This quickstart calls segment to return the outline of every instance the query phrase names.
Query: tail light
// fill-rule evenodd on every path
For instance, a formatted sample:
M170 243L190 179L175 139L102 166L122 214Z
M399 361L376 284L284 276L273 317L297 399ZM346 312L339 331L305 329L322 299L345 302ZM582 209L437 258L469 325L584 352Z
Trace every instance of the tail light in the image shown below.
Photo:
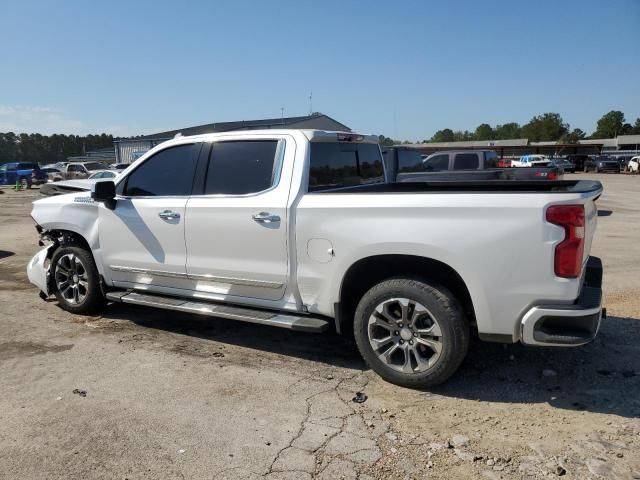
M585 214L583 205L555 205L548 208L546 212L546 218L548 222L563 227L565 231L565 239L557 245L555 249L555 258L554 262L555 274L560 277L571 278L576 278L580 276L584 249L585 233Z
M558 174L557 172L553 170L548 170L550 171L545 171L535 172L534 175L535 177L544 178L548 180L557 180L558 178Z

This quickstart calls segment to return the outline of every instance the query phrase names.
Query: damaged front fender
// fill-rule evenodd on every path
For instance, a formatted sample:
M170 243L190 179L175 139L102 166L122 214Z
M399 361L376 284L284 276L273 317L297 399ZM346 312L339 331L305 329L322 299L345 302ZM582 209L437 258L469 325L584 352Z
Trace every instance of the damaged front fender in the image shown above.
M49 285L49 278L50 266L47 261L50 257L50 252L54 247L54 245L49 245L38 252L29 262L27 266L27 273L29 281L38 287L45 296L49 296L50 292Z

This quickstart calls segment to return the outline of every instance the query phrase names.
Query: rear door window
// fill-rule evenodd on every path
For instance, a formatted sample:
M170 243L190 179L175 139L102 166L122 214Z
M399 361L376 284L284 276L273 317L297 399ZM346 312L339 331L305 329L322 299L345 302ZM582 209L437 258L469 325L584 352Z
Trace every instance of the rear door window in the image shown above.
M384 172L380 150L378 144L330 142L312 142L310 155L309 192L360 185L384 182Z
M277 180L276 156L279 140L252 140L250 141L233 141L213 142L205 182L205 194L244 195L258 193L271 188Z
M456 154L454 159L453 170L460 170L479 169L479 159L478 154L474 153L466 153L462 154Z

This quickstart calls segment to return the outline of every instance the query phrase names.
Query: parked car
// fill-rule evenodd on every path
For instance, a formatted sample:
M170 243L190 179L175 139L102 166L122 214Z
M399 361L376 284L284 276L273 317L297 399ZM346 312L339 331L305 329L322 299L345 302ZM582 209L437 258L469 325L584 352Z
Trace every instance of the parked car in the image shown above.
M501 158L498 160L497 167L500 168L511 168L511 159L509 158Z
M597 157L591 157L583 163L583 170L585 173L591 171L596 172L594 173L605 172L620 173L620 163L615 159L611 157L603 156Z
M11 162L0 165L0 185L14 185L19 182L22 188L31 188L32 185L39 185L47 182L47 174L42 171L36 163L26 162Z
M108 170L108 166L101 162L69 162L64 167L59 176L56 177L56 181L65 180L86 179L93 173L98 170Z
M630 159L627 165L627 170L631 173L640 173L640 156L635 156Z
M330 328L353 335L360 352L371 368L389 382L419 389L441 383L453 374L466 356L472 329L484 340L550 346L577 346L592 341L598 330L602 314L601 261L589 255L597 217L596 199L602 194L602 184L594 181L521 182L513 181L392 183L385 179L382 155L375 136L312 130L255 130L175 138L154 147L114 180L96 181L91 191L41 199L33 203L32 216L46 246L28 262L28 279L40 289L42 299L54 294L63 309L81 315L101 309L106 300L223 318L309 332L321 332Z
M46 166L39 169L47 175L47 182L51 182L55 181L55 179L59 177L62 171L58 169L53 167Z
M549 165L557 168L564 172L569 173L575 173L576 169L575 165L566 159L552 159Z
M547 156L543 155L523 155L517 160L511 160L511 167L526 167L547 166L551 160Z
M584 166L584 161L588 160L589 156L585 154L570 154L566 156L567 160L572 163L575 167L577 172L578 171L582 171Z
M561 177L561 173L557 167L531 167L526 169L498 168L498 161L496 153L492 150L475 150L443 151L434 153L424 158L414 148L402 146L384 147L383 154L389 182L459 181L507 180L555 180Z
M628 164L632 157L634 156L630 155L625 155L623 156L617 156L615 157L618 162L619 162L620 166L620 170L624 172L628 171Z
M95 182L107 179L114 180L119 173L111 170L99 170L92 173L87 179L67 180L57 181L52 183L48 183L40 188L40 194L44 196L54 196L68 193L77 192L89 191Z

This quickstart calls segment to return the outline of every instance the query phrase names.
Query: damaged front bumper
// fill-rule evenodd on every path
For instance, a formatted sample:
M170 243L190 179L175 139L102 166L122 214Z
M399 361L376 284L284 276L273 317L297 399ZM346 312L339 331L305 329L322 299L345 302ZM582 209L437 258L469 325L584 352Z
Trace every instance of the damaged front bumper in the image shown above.
M50 292L49 285L50 264L49 266L50 251L55 245L49 245L38 252L27 264L27 273L29 281L40 289L45 296L49 296Z

